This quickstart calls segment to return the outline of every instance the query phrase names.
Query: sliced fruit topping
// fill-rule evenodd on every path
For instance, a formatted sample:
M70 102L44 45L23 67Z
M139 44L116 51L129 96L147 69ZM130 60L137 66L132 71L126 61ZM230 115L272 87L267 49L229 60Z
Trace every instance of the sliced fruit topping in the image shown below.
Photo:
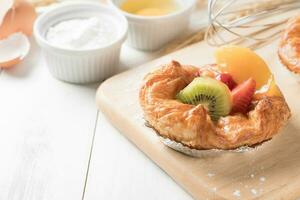
M251 78L239 85L231 92L232 96L232 104L233 102L232 109L232 113L240 112L241 113L247 113L249 107L253 98L253 96L255 92L256 85L256 81L252 78Z
M230 91L227 86L223 83L219 81L209 77L197 77L187 86L177 94L177 99L184 103L196 105L201 104L205 106L208 109L211 119L215 121L219 119L221 116L225 116L229 114L231 110L231 106L232 104Z
M197 77L201 76L202 77L208 77L213 78L222 82L228 86L231 91L237 85L235 81L233 79L231 75L227 73L221 73L217 71L216 66L217 65L209 65L204 67L203 67L198 70L195 75Z
M200 77L202 72L202 70L201 69L197 69L197 71L195 73L195 77Z
M251 50L247 48L229 45L230 46L223 46L216 50L215 56L218 66L222 72L226 72L230 74L238 85L242 83L251 77L256 81L256 89L260 88L267 83L272 74L267 65L261 57Z
M283 96L278 86L277 86L273 75L272 75L268 82L265 86L261 87L261 89L256 91L254 97L256 99L260 99L265 96L276 96L283 97Z
M218 80L222 82L227 85L230 90L234 89L237 85L235 81L233 79L231 75L227 73L220 73L222 74L218 74L216 78Z

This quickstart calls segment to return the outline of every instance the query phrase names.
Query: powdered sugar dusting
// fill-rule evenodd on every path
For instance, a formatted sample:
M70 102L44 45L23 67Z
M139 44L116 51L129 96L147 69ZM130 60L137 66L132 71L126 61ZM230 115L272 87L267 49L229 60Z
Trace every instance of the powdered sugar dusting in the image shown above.
M252 188L251 191L251 192L253 195L257 195L258 193L256 189Z
M260 177L260 181L263 182L267 179L264 177Z
M233 193L234 196L239 197L241 196L240 190L235 190Z

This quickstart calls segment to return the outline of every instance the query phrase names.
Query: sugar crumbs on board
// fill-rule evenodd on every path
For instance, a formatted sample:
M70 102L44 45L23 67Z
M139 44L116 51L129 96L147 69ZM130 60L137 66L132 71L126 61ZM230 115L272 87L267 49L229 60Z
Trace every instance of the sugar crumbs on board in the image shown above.
M240 197L241 197L241 194L240 190L236 190L233 192L233 196Z
M260 177L260 181L263 182L267 179L264 177Z
M252 187L251 192L254 196L258 194L257 190L253 188Z

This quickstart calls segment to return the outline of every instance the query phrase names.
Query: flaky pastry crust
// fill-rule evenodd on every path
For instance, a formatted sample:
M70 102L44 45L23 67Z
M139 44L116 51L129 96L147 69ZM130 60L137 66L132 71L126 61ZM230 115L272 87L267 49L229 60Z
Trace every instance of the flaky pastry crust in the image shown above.
M198 149L232 149L246 145L251 146L262 142L271 139L287 121L290 116L290 110L283 97L264 97L256 102L253 102L253 109L246 115L236 114L220 118L216 123L212 121L205 107L201 105L196 106L182 103L175 99L176 94L193 80L197 75L199 68L185 65L183 66L173 60L172 62L149 74L144 78L144 82L139 95L140 104L143 110L145 119L158 134L180 143L191 148Z
M295 17L291 19L290 19L284 32L281 38L278 51L278 54L281 61L290 71L296 73L296 74L300 74L300 15L299 15Z

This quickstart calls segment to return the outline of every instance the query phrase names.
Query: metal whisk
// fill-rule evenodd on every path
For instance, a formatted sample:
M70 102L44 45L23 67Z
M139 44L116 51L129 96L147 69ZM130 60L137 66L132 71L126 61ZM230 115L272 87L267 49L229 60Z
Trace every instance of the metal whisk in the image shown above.
M295 10L300 9L300 0L262 0L258 1L248 0L209 0L208 3L209 26L205 34L205 38L208 43L213 46L219 46L227 44L238 44L250 47L251 48L256 49L269 43L278 38L284 26L283 26L291 16L295 15Z

